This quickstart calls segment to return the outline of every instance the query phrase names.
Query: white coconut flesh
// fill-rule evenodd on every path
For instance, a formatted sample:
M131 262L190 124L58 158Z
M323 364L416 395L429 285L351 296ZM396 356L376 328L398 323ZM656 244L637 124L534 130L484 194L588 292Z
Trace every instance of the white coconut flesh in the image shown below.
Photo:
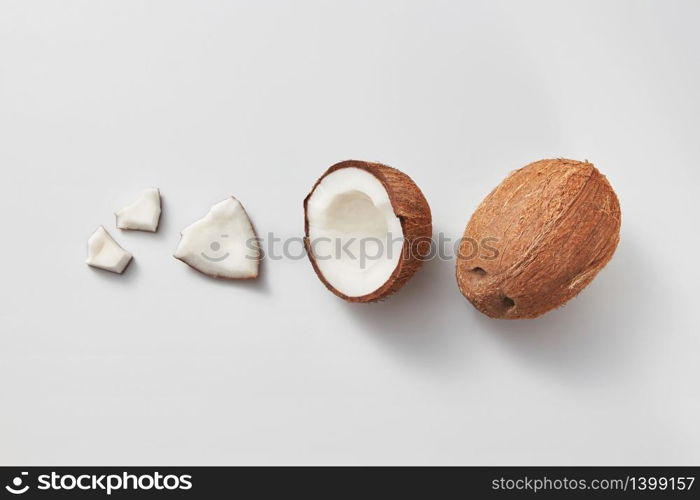
M88 256L86 262L89 266L120 274L125 270L132 258L132 254L121 247L116 242L101 225L88 240Z
M148 188L141 192L139 196L135 202L121 209L115 213L116 217L116 224L119 229L148 231L153 232L157 230L161 213L161 202L159 190L155 188Z
M215 277L235 279L257 278L260 258L260 252L255 233L249 218L238 199L231 197L211 207L206 216L184 229L181 234L181 239L174 255L177 259L181 260L204 274Z
M394 213L389 194L381 182L373 175L365 170L353 167L337 169L324 177L312 192L307 202L306 212L309 240L312 250L312 256L319 271L330 286L348 297L360 297L373 293L389 281L401 258L403 245L403 232L400 219Z

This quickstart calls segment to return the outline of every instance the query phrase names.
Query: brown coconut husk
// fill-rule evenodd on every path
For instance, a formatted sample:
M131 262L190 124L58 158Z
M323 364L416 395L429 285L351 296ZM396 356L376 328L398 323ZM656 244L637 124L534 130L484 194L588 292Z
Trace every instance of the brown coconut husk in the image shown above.
M472 216L466 228L457 261L457 281L461 292L478 310L491 317L510 319L537 317L564 304L587 286L612 257L619 240L621 214L618 198L607 180L592 163L565 159L549 159L535 162L513 172L485 198ZM486 238L487 245L496 249L497 255L481 248ZM472 250L475 242L478 250L474 256Z

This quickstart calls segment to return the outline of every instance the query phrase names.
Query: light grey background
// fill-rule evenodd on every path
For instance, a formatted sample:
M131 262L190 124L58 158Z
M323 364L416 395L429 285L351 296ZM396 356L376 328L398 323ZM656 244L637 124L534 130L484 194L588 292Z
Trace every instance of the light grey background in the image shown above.
M2 228L0 291L0 458L1 464L699 464L700 381L698 307L700 73L698 63L700 4L690 1L627 2L307 1L0 1L0 205ZM303 232L302 200L318 176L332 163L349 158L383 161L411 175L431 203L435 230L458 238L476 205L509 171L537 159L559 156L592 161L607 175L620 197L623 213L622 240L614 258L588 289L565 307L535 321L493 321L475 311L456 289L453 261L431 261L396 297L377 305L347 305L323 288L306 260L266 261L258 283L228 283L205 278L171 257L181 230L230 193L243 201L261 235L298 236ZM117 232L112 213L148 186L159 186L165 198L162 226L157 234ZM93 270L84 265L86 240L101 223L137 258L123 277Z

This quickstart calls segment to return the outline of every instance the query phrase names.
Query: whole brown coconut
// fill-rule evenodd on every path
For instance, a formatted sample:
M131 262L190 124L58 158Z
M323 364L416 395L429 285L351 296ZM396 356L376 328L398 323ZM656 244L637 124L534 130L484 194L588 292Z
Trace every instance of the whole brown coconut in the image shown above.
M427 201L421 191L409 176L394 168L378 163L354 160L348 160L333 165L319 178L304 201L305 225L305 243L307 254L318 277L329 290L339 297L350 302L374 302L385 298L398 291L420 267L430 248L432 233L431 212ZM384 217L391 220L397 229L396 233L388 232L392 237L401 236L398 241L401 247L387 266L379 282L369 284L365 290L358 292L366 278L362 269L347 266L334 277L324 274L324 266L328 270L329 260L315 254L312 235L315 227L328 223L331 211L334 218L343 219L342 223L335 221L334 231L341 233L347 229L356 230L371 216L377 216L376 200L372 200L362 191L366 186L368 191L372 191L366 183L373 184L375 191L385 191L387 203L380 203ZM334 188L334 201L328 205L336 208L313 218L316 202L319 197L327 197ZM343 281L352 282L359 286L353 292L340 286ZM333 176L333 181L338 181L338 174L345 176L341 182L325 181ZM365 177L353 185L353 178ZM369 223L375 231L377 225ZM346 203L338 209L338 203Z
M611 258L618 244L621 216L618 198L606 178L591 163L564 159L549 159L535 162L513 172L487 196L472 216L465 231L457 261L457 281L462 294L480 311L491 317L509 319L534 318L562 305L586 287Z

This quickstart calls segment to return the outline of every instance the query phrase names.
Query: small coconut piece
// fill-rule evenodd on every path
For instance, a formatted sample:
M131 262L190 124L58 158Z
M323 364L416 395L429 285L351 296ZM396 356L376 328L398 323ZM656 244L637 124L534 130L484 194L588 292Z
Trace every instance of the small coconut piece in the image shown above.
M132 254L121 247L101 225L88 240L88 256L86 263L90 266L119 274L123 273L126 268L133 258Z
M239 201L232 196L211 207L207 215L184 229L181 234L181 239L173 256L204 274L212 277L230 279L250 279L258 276L261 254L258 239L247 213Z
M564 159L550 159L535 162L513 172L487 196L472 216L465 230L457 262L457 281L462 294L480 311L493 318L534 318L562 305L586 287L611 258L618 244L621 218L618 199L607 179L591 163Z
M158 188L147 188L141 192L139 196L135 202L121 209L115 213L116 217L116 224L119 229L130 230L136 230L153 232L157 231L161 214L161 200Z
M318 277L331 292L350 302L375 302L397 292L419 268L430 249L432 231L430 207L419 188L407 175L396 169L379 163L351 160L332 165L318 180L304 201L305 221L305 244L310 261Z

